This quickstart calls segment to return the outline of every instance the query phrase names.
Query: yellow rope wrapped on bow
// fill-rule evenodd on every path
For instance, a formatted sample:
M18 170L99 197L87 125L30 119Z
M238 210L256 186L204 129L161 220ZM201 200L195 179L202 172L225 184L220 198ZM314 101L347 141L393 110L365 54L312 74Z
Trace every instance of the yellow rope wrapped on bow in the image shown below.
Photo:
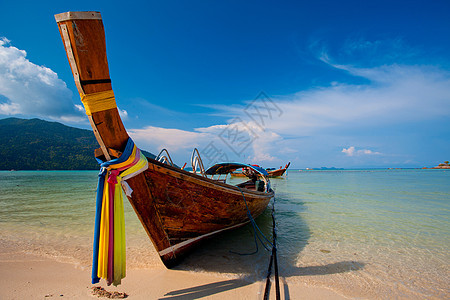
M85 108L86 113L89 117L92 113L106 110L111 109L117 107L113 90L109 90L107 91L100 92L89 94L81 95L81 100Z

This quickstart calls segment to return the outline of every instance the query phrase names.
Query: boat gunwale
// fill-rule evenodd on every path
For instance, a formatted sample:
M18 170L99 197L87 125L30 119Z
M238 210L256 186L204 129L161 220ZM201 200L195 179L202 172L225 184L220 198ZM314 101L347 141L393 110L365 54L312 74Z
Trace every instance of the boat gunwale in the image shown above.
M147 158L149 165L152 164L162 168L167 169L173 172L179 176L174 176L183 180L187 180L193 182L199 183L203 186L213 187L211 188L220 188L225 189L230 192L241 195L247 193L253 197L264 198L270 198L274 197L274 191L264 192L242 188L242 189L236 186L211 179L173 166L168 165L151 158ZM152 168L151 170L163 173L165 171ZM149 169L144 172L144 174L150 170L150 165ZM184 174L186 177L185 179Z

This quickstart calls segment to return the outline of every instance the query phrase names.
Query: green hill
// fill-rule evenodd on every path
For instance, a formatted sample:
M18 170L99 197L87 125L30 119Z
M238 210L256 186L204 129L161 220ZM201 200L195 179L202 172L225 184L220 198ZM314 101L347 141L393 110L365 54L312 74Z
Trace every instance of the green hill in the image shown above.
M99 147L92 131L88 130L71 127L55 122L51 122L35 119L5 118L7 119L0 119L0 170L92 170L96 170L100 167L94 157L94 150ZM155 157L148 153L143 153L151 157Z
M0 170L7 170L13 169L18 170L81 170L98 169L98 165L94 157L93 153L98 144L92 132L92 131L70 127L56 122L49 122L37 119L29 119L8 118L0 120L0 135L1 139L0 150Z

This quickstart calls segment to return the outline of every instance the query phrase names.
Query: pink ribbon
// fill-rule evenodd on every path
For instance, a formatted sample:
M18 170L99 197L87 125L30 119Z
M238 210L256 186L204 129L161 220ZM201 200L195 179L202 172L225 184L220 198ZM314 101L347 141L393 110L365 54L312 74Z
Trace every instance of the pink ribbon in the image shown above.
M109 236L108 259L108 270L107 275L108 273L107 284L109 285L113 282L114 260L114 204L115 184L117 184L117 176L121 173L117 170L111 170L109 176L107 180L109 184Z

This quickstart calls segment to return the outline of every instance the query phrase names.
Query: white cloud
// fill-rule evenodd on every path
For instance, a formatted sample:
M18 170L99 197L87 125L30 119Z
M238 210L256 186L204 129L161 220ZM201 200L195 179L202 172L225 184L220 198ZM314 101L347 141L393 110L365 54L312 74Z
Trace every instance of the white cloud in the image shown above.
M3 99L0 104L0 115L15 115L19 114L26 115L32 115L64 121L86 120L72 101L72 93L54 71L46 67L37 65L31 62L26 58L27 54L26 52L10 45L10 41L5 38L0 38L0 94Z
M450 73L435 67L423 66L389 65L371 68L360 68L340 65L330 64L331 67L343 70L354 76L365 78L368 82L363 84L351 84L334 82L330 86L314 88L290 95L271 98L283 112L282 117L273 117L265 123L266 130L274 131L281 136L302 137L341 131L348 131L348 129L378 128L408 122L416 122L427 121L443 117L450 117ZM225 115L230 112L224 106L215 108L223 110ZM242 104L240 115L245 120L244 107ZM237 109L233 107L231 111L236 113Z
M353 156L355 152L355 147L352 146L348 148L347 149L343 148L342 152L349 156Z
M348 148L343 148L341 152L346 154L348 156L352 156L371 155L381 155L381 153L379 152L375 152L371 150L367 149L365 149L355 150L357 149L353 146L352 146Z
M269 126L291 133L294 131L306 134L325 128L335 128L353 126L361 126L368 127L431 119L450 115L450 76L445 72L424 67L396 66L385 66L380 68L366 69L348 69L354 74L371 80L372 84L362 85L354 85L342 84L298 93L279 103L285 113L282 120L275 120Z
M120 116L123 120L127 120L128 118L128 112L125 110L123 110L119 108L117 108Z
M194 148L198 148L205 164L205 167L215 162L232 161L237 161L249 163L284 163L277 156L278 151L283 149L278 142L282 142L282 138L274 132L262 130L258 125L251 121L244 121L234 122L232 120L227 124L213 125L208 127L196 128L192 131L170 128L165 128L149 126L142 129L131 129L127 131L140 148L156 153L165 148L169 151L174 161L182 162L188 160ZM283 150L294 153L297 151L287 148ZM216 151L212 154L211 150Z
M131 137L143 148L152 151L158 151L164 148L175 152L181 150L192 149L207 141L206 140L207 134L202 133L170 128L165 128L149 126L142 129L132 129L128 130Z
M83 106L82 105L78 105L76 104L74 105L77 110L81 112L85 113L85 110Z
M259 163L279 161L279 159L276 155L280 149L280 142L282 141L282 137L273 131L266 130L253 121L246 121L240 118L230 119L229 124L221 125L216 125L205 128L197 128L196 131L212 134L215 137L219 145L222 145L228 152L238 154L242 160L245 157L247 163ZM291 152L296 150L289 149Z

